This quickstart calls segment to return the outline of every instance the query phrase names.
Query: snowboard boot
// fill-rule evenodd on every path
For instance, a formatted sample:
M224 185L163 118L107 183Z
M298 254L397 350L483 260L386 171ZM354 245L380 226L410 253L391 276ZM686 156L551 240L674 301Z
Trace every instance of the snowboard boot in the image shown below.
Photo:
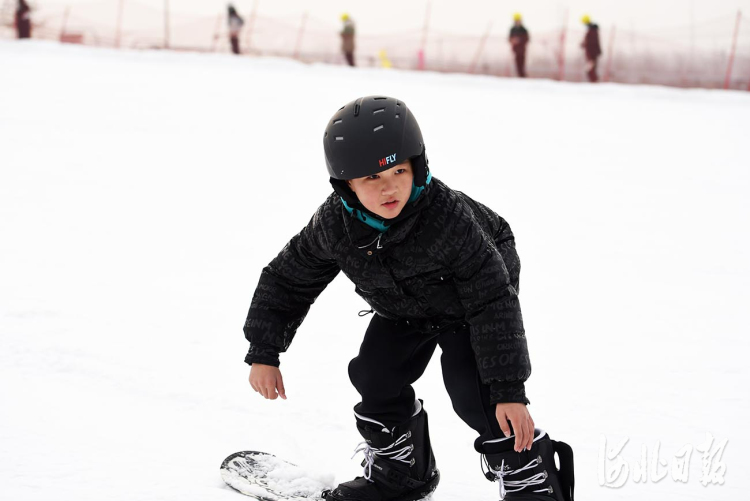
M428 497L435 489L439 481L439 475L430 444L427 415L422 406L422 400L416 400L414 414L408 421L389 429L381 423L355 413L358 431L366 441L360 443L354 454L363 451L365 458L362 463L364 470L364 476L341 484L332 490L324 493L324 498L329 501L413 501Z
M572 449L566 443L554 441L542 430L535 429L535 436L531 449L518 453L513 450L515 435L482 443L483 455L483 471L489 480L499 482L500 500L517 501L573 501L574 479L573 454ZM555 452L558 456L561 467L558 471L555 462Z

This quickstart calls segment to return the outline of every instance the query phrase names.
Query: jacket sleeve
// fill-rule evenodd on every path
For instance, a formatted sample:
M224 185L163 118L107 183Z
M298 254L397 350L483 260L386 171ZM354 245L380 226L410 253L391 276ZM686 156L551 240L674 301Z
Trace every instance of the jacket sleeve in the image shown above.
M247 364L260 363L275 366L279 366L279 353L287 350L298 328L307 314L310 307L319 295L336 276L340 269L330 252L322 223L326 214L330 217L330 208L324 204L318 210L306 227L290 241L270 264L263 269L259 282L254 294L243 330L246 338L251 343L245 360Z
M470 326L471 343L482 382L491 386L491 403L518 402L528 404L524 384L532 372L517 292L502 256L496 245L496 241L481 228L465 205L459 204L453 219L454 223L452 236L458 244L452 259L451 267L460 298L467 313L466 319ZM501 245L511 242L512 234L505 221L499 233L506 236L507 240L500 240ZM514 245L508 256L515 254ZM506 251L511 250L508 244Z
M487 233L492 236L492 239L502 258L508 272L511 284L518 294L519 291L520 267L520 260L515 247L515 240L514 235L508 223L500 216L487 206L469 197L465 193L458 192L464 202L468 204L470 209L482 228Z
M515 290L517 295L520 291L520 275L521 263L515 245L515 238L508 223L501 217L496 215L499 223L498 228L493 237L493 240L502 258L508 272L510 284Z

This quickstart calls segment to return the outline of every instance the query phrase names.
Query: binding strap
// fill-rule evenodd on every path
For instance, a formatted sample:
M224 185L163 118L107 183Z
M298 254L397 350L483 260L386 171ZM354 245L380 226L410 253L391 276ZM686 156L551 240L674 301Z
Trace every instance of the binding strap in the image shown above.
M558 477L562 490L564 501L574 501L574 461L572 448L567 443L551 440L554 451L558 454L560 465Z
M406 487L413 490L424 486L427 482L414 479L408 475L392 467L385 462L374 459L372 475L388 484L400 487ZM362 466L365 466L366 459L362 461Z

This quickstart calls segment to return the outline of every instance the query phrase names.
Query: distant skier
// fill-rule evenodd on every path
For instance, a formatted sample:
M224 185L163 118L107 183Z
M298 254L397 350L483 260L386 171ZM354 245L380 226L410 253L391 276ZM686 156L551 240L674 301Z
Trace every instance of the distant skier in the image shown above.
M513 234L507 222L488 207L432 177L419 124L405 102L392 98L371 96L357 99L340 108L328 122L324 135L324 154L333 190L308 223L262 271L243 329L250 346L244 361L251 365L249 381L253 389L267 399L287 398L279 364L279 353L286 351L316 298L341 271L355 284L355 291L371 306L372 317L357 355L348 366L349 377L362 399L354 408L355 425L365 441L357 450L365 453L364 476L341 484L325 496L330 501L413 501L429 495L437 486L440 477L432 451L426 411L411 385L420 378L438 345L442 351L441 361L445 385L457 415L479 435L473 446L483 457L486 478L499 481L509 500L570 501L572 494L572 450L536 428L527 408L525 383L532 371L518 297L520 265ZM310 189L286 183L285 200L293 206L296 191ZM553 453L558 452L564 474L558 474ZM455 107L455 102L437 102L437 109ZM330 389L321 388L321 401L331 396ZM327 329L336 329L336 319L329 319Z
M599 30L598 25L592 23L589 15L584 15L581 22L587 26L587 32L581 46L585 51L587 76L590 82L598 82L597 65L598 59L602 54L599 37Z
M517 72L517 75L522 78L526 77L525 63L526 55L526 46L529 42L530 38L527 30L522 23L522 17L520 13L515 13L513 17L514 23L510 31L509 40L512 49L515 55L515 60Z
M355 60L354 56L355 46L355 26L354 22L346 12L340 17L343 23L343 27L340 33L342 41L342 51L348 64L351 66L355 66Z
M232 52L239 55L241 52L239 38L241 30L244 24L244 20L237 12L233 5L228 5L228 25Z
M31 9L25 0L18 0L18 4L15 13L15 17L14 21L18 39L26 39L31 38L32 29L31 20Z

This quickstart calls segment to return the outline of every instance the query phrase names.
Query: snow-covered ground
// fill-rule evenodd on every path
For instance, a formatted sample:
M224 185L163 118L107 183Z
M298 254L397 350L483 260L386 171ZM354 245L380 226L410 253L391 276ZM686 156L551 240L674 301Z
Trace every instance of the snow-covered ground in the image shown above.
M35 42L2 41L0 49L0 500L239 500L241 496L224 485L217 470L224 456L242 449L264 450L348 480L361 470L350 454L359 441L351 411L359 396L348 382L346 366L356 352L368 320L356 315L365 305L342 275L321 295L281 363L289 400L265 401L248 386L242 323L261 269L306 222L329 192L321 140L326 121L337 108L359 95L384 94L404 99L420 121L435 176L491 206L511 223L523 263L520 292L534 372L527 386L536 425L574 446L579 500L649 499L664 501L745 499L750 416L748 354L750 149L747 140L750 93L578 84L301 65L290 61L152 52L118 52ZM472 431L454 415L442 383L437 355L416 388L430 414L434 449L443 478L434 500L496 500L498 487L482 478ZM691 451L687 481L679 481L679 458L685 445ZM707 432L715 439L702 458Z

